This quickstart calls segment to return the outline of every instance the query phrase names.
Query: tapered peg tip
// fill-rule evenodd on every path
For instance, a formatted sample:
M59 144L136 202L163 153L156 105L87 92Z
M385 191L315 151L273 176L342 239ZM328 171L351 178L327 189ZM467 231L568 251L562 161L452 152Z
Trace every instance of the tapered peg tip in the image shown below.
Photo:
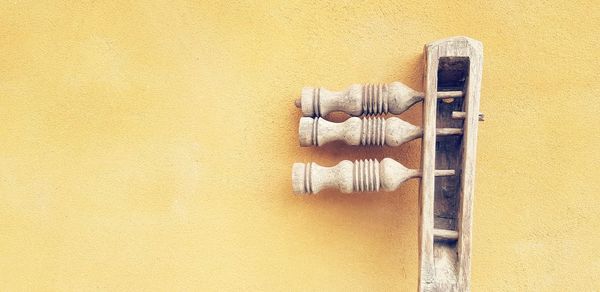
M294 103L297 108L301 108L301 99L299 98L295 100Z

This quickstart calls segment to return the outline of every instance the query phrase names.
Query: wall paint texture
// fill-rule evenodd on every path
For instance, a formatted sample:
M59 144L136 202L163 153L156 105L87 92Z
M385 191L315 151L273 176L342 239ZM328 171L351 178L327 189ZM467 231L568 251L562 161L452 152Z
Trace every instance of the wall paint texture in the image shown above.
M345 195L331 191L310 198L291 195L291 163L313 161L328 165L343 159L392 157L413 168L419 165L420 141L414 141L396 149L358 148L337 144L319 149L298 147L297 126L300 113L292 104L305 84L341 89L354 82L389 82L398 80L421 90L423 44L447 36L464 35L483 41L485 51L481 106L487 120L480 125L474 225L472 290L478 291L600 291L600 197L600 83L598 77L600 14L597 1L445 1L441 2L405 1L255 1L139 1L2 1L0 12L0 291L160 290L165 291L264 290L312 290L415 291L417 286L418 181L412 180L393 193ZM419 105L401 116L414 123L421 123Z

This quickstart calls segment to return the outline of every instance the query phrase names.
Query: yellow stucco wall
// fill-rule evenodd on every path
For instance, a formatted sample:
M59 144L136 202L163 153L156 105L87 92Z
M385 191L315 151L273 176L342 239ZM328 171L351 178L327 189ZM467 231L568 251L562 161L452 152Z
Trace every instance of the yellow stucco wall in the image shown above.
M354 82L401 81L421 90L423 44L447 36L466 35L484 42L485 53L481 107L487 119L480 127L476 192L472 283L473 291L600 291L600 150L599 13L597 1L513 1L375 2L227 1L217 4L177 1L79 1L2 1L0 12L0 291L175 290L415 291L417 284L417 181L411 181L392 194L344 195L332 191L313 197L294 197L291 192L291 163L311 160L328 165L343 159L393 157L412 167L419 167L419 140L395 149L363 149L347 147L299 148L296 136L299 113L292 103L304 85L319 85L338 90ZM409 122L420 123L420 106L403 115Z

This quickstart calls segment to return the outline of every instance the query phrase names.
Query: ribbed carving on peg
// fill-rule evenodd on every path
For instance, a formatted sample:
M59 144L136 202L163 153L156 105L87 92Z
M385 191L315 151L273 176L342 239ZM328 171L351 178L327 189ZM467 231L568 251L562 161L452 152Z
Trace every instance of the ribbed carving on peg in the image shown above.
M388 112L388 84L365 84L363 87L362 98L363 114L375 115L378 114L384 114Z
M363 117L365 118L352 117L345 121L340 123L336 123L328 121L322 118L315 118L304 117L300 118L299 133L300 146L320 146L333 141L342 141L349 145L368 145L381 146L385 145L394 147L415 139L422 137L423 132L421 128L411 124L396 117L385 119L381 117ZM462 134L462 129L458 128L437 128L436 132L438 136L457 135Z
M385 142L385 126L386 120L380 117L368 117L362 119L361 130L361 145L370 145L383 146Z
M400 184L409 179L422 176L420 170L412 169L408 169L398 162L389 158L385 158L380 162L374 159L351 161L345 160L332 167L327 167L321 166L315 163L294 163L292 170L292 181L293 189L296 194L306 194L317 193L324 189L331 188L335 188L344 193L357 192L392 191L398 188ZM455 174L455 170L435 170L435 176L449 176Z
M311 173L312 167L312 163L310 163L305 167L304 172L304 174L303 191L307 193L311 193L313 192L312 187L312 183L311 179L312 177Z
M315 119L312 125L311 138L312 144L315 145L319 145L318 140L318 126L319 118Z
M353 178L353 190L357 192L362 192L379 191L380 187L379 170L379 161L371 159L367 160L360 160L354 161Z
M315 88L313 88L313 100L312 104L313 106L313 110L314 116L318 117L321 116L320 107L320 103L321 89L317 87Z

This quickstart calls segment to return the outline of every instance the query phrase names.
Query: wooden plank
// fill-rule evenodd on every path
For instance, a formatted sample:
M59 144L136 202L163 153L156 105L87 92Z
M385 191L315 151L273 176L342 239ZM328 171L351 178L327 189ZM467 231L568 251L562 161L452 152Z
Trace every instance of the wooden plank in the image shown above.
M424 82L425 96L423 108L422 177L420 192L419 260L420 266L419 291L468 291L470 274L470 248L475 149L479 111L478 105L481 76L481 59L482 51L480 42L464 37L454 37L429 44L425 48L426 65ZM435 134L437 127L464 127L464 131L470 130L470 135L441 137L436 139ZM457 169L457 176L436 179L433 174L435 169ZM437 100L443 91L464 91L464 97L450 100ZM459 117L453 116L452 112L465 112L464 116ZM445 239L434 241L434 236L438 239Z
M420 267L419 272L419 291L432 291L434 283L433 230L433 208L435 187L434 182L435 178L434 173L435 168L436 120L437 94L437 69L439 56L437 50L429 50L427 45L424 52L426 66L423 86L425 90L423 105L423 132L421 158L421 162L422 176L420 186L419 203L420 207L419 214L419 263Z
M483 48L481 43L476 41L469 41L469 51L470 67L467 91L464 102L464 109L467 114L464 123L463 150L463 157L461 189L460 222L460 232L458 246L458 257L459 263L458 288L462 291L468 291L470 286L471 254L472 218L473 214L473 202L475 183L476 146L478 129L480 96L483 59Z

